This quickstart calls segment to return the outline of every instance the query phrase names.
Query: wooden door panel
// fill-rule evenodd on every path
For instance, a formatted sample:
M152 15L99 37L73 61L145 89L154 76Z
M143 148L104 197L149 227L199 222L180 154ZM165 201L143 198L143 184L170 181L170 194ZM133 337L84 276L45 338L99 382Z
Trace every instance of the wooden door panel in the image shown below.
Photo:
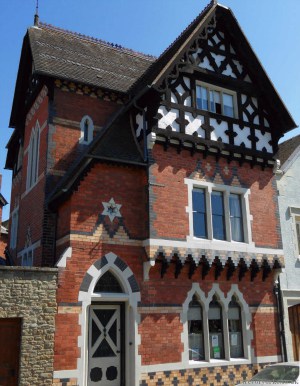
M18 382L19 359L20 349L21 325L21 319L17 318L10 318L6 319L0 319L0 359L0 386L17 386Z

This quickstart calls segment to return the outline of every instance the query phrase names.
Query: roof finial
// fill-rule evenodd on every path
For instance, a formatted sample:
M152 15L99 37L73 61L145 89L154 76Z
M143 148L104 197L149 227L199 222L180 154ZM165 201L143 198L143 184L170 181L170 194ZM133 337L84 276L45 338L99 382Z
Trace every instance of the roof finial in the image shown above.
M37 26L39 25L39 21L38 8L39 4L38 1L40 0L37 0L36 5L36 11L34 17L34 26L38 27Z

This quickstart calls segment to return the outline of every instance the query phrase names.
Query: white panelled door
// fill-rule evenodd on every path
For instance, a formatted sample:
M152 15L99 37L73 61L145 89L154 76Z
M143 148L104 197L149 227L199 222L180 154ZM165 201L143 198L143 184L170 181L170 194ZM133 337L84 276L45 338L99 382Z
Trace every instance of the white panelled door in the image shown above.
M90 307L89 324L88 368L88 386L119 386L124 383L121 380L121 319L120 321L121 314L120 305L113 304L111 305L93 305Z

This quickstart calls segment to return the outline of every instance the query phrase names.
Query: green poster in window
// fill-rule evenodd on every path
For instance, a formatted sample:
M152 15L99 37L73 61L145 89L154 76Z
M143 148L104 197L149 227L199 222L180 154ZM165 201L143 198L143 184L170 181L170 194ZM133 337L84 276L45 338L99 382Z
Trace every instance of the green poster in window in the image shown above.
M216 358L220 358L220 347L218 346L214 347L213 348L213 357Z

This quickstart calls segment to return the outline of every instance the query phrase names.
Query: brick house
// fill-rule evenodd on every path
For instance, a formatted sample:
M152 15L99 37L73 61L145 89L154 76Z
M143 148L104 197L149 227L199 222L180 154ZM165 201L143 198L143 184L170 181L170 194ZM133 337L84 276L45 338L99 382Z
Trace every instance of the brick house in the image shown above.
M9 251L16 264L59 268L55 337L53 385L138 385L233 384L248 377L260 366L282 360L277 303L273 290L274 279L284 265L276 190L273 168L279 137L296 126L251 48L231 10L212 1L160 57L155 58L95 39L76 34L38 22L27 31L23 44L10 124L15 129L9 142L6 167L13 170Z

